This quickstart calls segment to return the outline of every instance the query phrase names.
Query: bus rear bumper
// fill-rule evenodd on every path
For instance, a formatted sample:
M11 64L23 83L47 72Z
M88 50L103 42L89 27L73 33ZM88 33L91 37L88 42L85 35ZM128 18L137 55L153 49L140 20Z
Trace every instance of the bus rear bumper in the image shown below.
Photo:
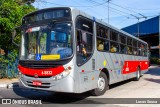
M46 78L39 78L29 77L24 75L24 76L19 78L19 86L23 88L27 88L41 90L51 91L58 92L74 93L76 93L75 89L74 88L74 81L73 77L72 77L69 75L66 77L59 80L53 80L52 77ZM33 85L33 81L37 81L41 82L41 85L37 86Z

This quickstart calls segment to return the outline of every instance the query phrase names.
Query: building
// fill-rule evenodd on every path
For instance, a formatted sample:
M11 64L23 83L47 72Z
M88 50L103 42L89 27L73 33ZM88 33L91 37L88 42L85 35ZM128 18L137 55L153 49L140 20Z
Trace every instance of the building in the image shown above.
M137 23L133 25L131 25L122 29L123 30L135 36L140 38L141 39L145 41L149 44L150 47L151 57L160 57L160 47L159 49L160 45L159 46L160 42L160 16L159 16L152 18L139 23Z

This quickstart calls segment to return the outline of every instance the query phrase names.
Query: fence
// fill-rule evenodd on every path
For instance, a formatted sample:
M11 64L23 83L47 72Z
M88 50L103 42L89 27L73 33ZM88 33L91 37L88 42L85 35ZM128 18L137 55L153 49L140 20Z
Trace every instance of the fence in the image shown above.
M18 67L17 69L18 63L18 59L19 58L15 57L11 52L7 57L0 55L0 78L13 78L17 77L19 73L18 72Z

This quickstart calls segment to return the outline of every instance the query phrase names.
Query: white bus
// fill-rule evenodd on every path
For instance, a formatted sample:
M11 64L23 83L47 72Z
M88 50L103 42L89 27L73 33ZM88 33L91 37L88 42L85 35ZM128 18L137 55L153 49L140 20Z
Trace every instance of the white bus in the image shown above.
M22 24L20 28L22 32L20 48L19 63L18 68L20 73L19 82L20 86L34 89L50 91L58 92L75 93L82 93L87 91L91 91L95 95L101 95L105 93L108 88L109 90L109 85L132 78L139 80L140 76L148 70L148 66L149 64L148 60L147 43L129 34L95 18L79 10L73 8L67 7L57 7L55 8L49 8L36 11L31 13L24 16L22 20ZM13 39L15 36L14 32Z

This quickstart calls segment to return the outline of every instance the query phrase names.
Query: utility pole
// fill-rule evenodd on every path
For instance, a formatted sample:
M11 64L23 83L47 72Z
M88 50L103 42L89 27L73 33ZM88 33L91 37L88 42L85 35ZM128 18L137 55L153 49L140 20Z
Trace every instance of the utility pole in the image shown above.
M138 17L132 14L129 14L134 17L138 20L137 25L137 35L139 39L139 21L140 17Z
M109 23L109 3L111 0L106 1L108 2L108 25Z
M139 13L137 13L143 17L138 17L132 14L129 14L134 17L138 20L137 25L137 35L139 39L140 34L139 36L140 31L139 33L140 30L139 25L139 19L143 18L147 19L147 17Z

